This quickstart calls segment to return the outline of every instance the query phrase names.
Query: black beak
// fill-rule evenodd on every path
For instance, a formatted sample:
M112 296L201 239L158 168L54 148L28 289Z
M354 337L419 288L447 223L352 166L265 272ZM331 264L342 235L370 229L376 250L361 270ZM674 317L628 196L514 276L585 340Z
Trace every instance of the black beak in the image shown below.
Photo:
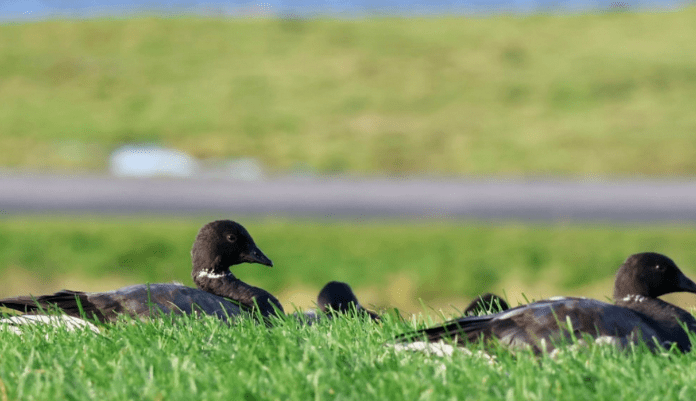
M678 290L686 292L696 293L696 283L687 277L682 273L681 273L678 280Z
M271 267L273 266L273 262L257 247L253 244L251 244L246 254L242 254L242 260L249 263L257 263Z

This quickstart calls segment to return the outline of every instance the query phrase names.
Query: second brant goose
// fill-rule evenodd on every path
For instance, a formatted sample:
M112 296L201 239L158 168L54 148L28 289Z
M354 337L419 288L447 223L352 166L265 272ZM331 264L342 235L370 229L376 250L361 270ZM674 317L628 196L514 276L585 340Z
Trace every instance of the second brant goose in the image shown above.
M491 293L485 293L478 296L473 300L470 303L465 309L463 315L466 316L476 316L486 314L493 312L504 311L510 309L509 306L505 300L499 296Z
M380 320L379 315L362 307L352 289L347 283L335 281L331 281L324 286L320 292L317 299L317 305L321 311L327 314L336 313L346 314L353 311L359 315L364 314L374 320Z
M154 317L162 313L205 313L226 320L228 316L234 316L257 307L261 314L265 316L284 312L280 302L272 295L263 289L246 284L231 273L230 266L245 263L257 263L271 267L273 263L258 247L250 235L242 225L230 220L218 220L207 224L200 229L191 251L193 268L192 277L198 288L192 288L176 283L144 284L130 286L107 292L86 292L63 290L54 294L39 296L20 296L0 300L0 306L28 313L41 313L56 307L69 316L95 318L102 322L116 321L121 314L137 317Z
M583 298L559 297L532 303L491 315L459 318L438 326L400 335L395 339L400 342L412 342L426 339L429 343L452 338L460 347L477 340L495 340L511 348L530 348L536 353L553 351L557 345L590 336L599 342L608 342L623 348L632 343L643 342L651 349L675 345L683 352L690 351L691 345L688 334L680 325L685 324L688 331L696 331L696 319L688 312L656 297L673 292L687 292L696 293L696 283L685 276L671 259L663 255L649 252L631 255L622 265L616 274L614 290L614 304Z

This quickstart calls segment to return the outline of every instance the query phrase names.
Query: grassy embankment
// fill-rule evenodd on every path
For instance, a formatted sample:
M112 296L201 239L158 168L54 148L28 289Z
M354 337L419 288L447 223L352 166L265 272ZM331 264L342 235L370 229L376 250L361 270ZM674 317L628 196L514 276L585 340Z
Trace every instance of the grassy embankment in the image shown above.
M381 307L394 306L408 312L423 311L419 298L429 307L443 307L449 313L456 313L449 305L461 308L470 298L484 291L506 292L513 304L528 298L541 298L559 294L592 296L602 299L611 296L613 276L620 263L631 253L650 250L668 254L689 274L696 276L696 228L686 226L642 227L638 226L600 227L499 224L495 225L448 222L367 222L359 224L315 221L253 220L244 222L260 247L276 263L273 268L244 264L233 270L241 279L275 292L288 310L294 305L304 308L310 307L319 289L329 280L342 280L352 284L363 302ZM190 285L190 247L197 230L208 218L152 219L135 218L126 220L77 218L14 217L0 222L0 296L52 292L64 288L88 290L106 290L133 283L177 281ZM693 296L686 295L681 299L686 307L694 305Z
M152 142L181 149L207 159L249 156L258 158L272 171L311 169L323 172L376 173L625 175L694 175L696 171L696 40L696 6L675 12L474 18L382 18L343 21L329 20L218 19L190 17L164 19L142 18L0 24L0 167L104 169L109 152L125 142Z

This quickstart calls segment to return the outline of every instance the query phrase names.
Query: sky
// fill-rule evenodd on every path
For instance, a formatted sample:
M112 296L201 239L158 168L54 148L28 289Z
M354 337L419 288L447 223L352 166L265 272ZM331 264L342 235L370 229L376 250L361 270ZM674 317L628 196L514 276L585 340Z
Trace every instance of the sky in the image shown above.
M670 10L686 4L686 0L474 0L273 0L251 1L246 0L228 1L210 1L202 2L181 0L167 1L145 0L0 0L0 19L14 21L41 19L56 17L69 18L84 18L108 15L114 16L136 14L144 11L156 15L172 15L186 13L238 16L253 15L301 15L324 14L342 16L349 16L379 13L384 14L431 14L454 13L525 13L537 11L572 12L587 10L625 9L634 10L647 8L651 9Z

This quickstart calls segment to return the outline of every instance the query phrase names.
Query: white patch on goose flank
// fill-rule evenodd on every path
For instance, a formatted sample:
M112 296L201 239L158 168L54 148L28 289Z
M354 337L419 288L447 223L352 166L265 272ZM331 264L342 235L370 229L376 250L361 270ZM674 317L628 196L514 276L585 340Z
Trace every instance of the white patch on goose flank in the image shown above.
M13 316L2 319L0 319L0 327L4 328L16 334L22 335L22 326L41 324L61 327L70 332L80 329L87 329L97 333L101 331L93 324L82 319L66 315L22 315L20 316Z
M451 345L440 342L433 343L420 341L406 344L396 343L398 344L386 344L398 351L410 351L421 352L441 357L447 357L452 355L455 348Z
M429 355L433 355L439 357L450 357L454 354L455 350L458 350L466 356L478 358L482 359L490 365L494 365L496 363L495 356L492 356L481 350L473 351L463 347L457 347L440 341L432 343L420 341L404 344L385 344L388 346L393 348L398 352L408 351L415 352L421 352Z

